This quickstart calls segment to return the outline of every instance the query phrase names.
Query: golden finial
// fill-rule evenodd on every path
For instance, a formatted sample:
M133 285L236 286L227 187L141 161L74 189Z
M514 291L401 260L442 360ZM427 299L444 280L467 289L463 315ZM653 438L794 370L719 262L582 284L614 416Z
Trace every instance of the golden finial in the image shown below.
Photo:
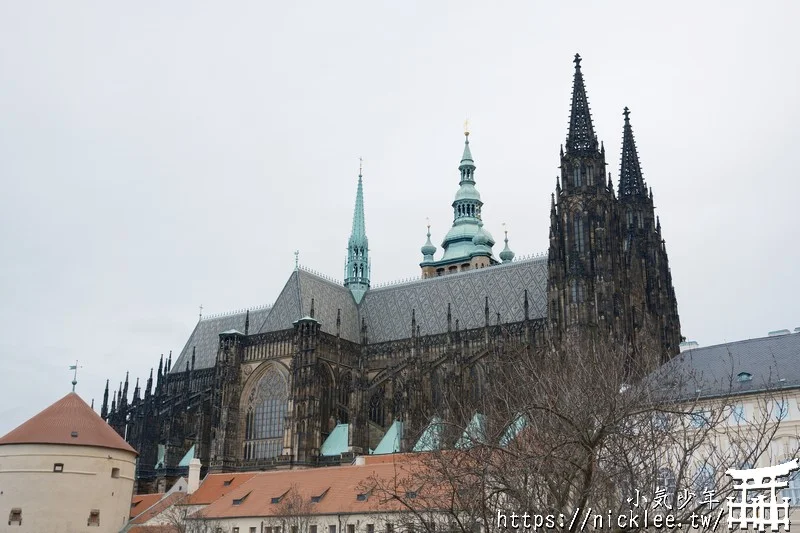
M469 129L469 120L467 117L464 122L464 132L465 136L469 136L470 132Z

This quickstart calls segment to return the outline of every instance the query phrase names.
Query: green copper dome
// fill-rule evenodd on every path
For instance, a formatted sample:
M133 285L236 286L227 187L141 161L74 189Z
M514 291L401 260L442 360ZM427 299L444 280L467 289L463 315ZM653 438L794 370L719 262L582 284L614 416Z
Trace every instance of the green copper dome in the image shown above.
M433 257L437 250L436 246L432 243L431 239L430 226L428 226L427 236L427 240L425 244L421 248L421 253L423 254L424 258L423 262L428 262L433 261Z
M509 262L513 260L516 254L509 248L508 243L508 238L507 231L505 231L505 240L504 238L505 245L504 249L500 252L499 256L502 262Z

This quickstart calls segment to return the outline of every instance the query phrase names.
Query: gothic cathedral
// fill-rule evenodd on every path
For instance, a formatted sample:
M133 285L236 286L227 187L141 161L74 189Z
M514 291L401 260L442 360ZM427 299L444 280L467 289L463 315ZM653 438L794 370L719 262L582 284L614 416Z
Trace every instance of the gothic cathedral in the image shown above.
M576 54L569 130L560 154L560 172L551 201L548 255L519 259L511 250L505 233L503 250L494 256L495 241L485 226L468 131L459 167L459 187L452 205L454 222L442 241L440 258L428 227L419 280L371 288L362 177L359 171L354 217L342 283L297 266L272 305L218 316L201 317L176 361L162 356L154 381L152 370L144 388L137 382L129 399L128 378L110 395L107 381L101 416L140 452L137 468L138 492L162 491L166 483L184 474L191 458L198 457L206 470L219 472L340 463L358 454L408 451L435 413L443 394L479 394L485 357L500 350L530 346L561 335L573 327L606 330L631 343L644 336L658 343L663 361L678 353L681 339L678 311L659 219L654 214L653 195L642 176L628 109L624 110L621 166L616 192L606 168L605 149L595 136L580 59Z

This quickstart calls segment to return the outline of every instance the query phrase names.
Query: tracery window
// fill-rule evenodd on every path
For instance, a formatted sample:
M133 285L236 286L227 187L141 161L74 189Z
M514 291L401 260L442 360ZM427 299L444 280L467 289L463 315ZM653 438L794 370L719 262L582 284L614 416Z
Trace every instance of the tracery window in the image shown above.
M585 249L585 244L584 225L582 217L580 213L575 213L573 219L573 228L575 243L575 250L580 253L583 253Z
M381 387L371 396L369 403L369 420L374 423L380 426L385 426L385 413L383 397L384 393L383 387Z
M283 435L288 399L288 385L285 376L275 368L269 368L251 391L247 400L245 419L244 459L254 459L271 458L280 455L282 449Z

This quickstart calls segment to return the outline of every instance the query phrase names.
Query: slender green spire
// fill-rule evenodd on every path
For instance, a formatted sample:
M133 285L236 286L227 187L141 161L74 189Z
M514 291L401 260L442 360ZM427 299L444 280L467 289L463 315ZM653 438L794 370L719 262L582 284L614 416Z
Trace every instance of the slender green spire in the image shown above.
M348 257L345 269L344 285L350 289L357 303L359 303L370 286L370 267L368 255L368 240L366 235L363 194L363 186L362 167L360 162L358 181L351 236L348 241Z

